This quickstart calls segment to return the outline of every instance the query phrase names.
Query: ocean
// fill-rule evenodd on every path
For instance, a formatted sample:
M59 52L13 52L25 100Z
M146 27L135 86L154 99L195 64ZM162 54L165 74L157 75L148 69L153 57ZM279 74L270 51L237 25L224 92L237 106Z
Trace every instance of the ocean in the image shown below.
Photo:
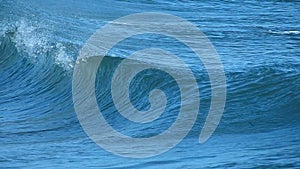
M142 0L138 1L128 0L88 0L84 1L58 0L48 1L0 0L0 168L300 168L300 2L295 0L270 0L266 1L250 0L244 1L226 0L204 1L190 0ZM224 110L221 119L215 124L216 128L207 141L199 144L199 136L211 109L211 104L215 95L213 91L215 86L211 84L211 77L206 66L188 45L175 38L159 34L139 34L119 42L104 56L95 73L94 94L97 107L108 124L116 131L131 138L139 139L150 138L161 134L172 127L180 113L182 105L196 105L193 99L185 101L181 96L181 86L173 76L182 77L183 86L190 92L188 96L199 94L200 106L196 108L197 116L188 131L185 123L165 140L160 140L160 144L153 146L151 142L132 149L135 142L124 142L100 137L100 143L87 131L77 110L79 102L74 95L77 87L74 83L79 57L83 48L95 32L118 18L144 12L161 13L184 19L202 32L212 44L220 60L226 81L226 97ZM128 84L128 96L133 107L140 112L151 110L153 104L166 104L162 114L150 121L139 122L139 117L132 121L132 108L126 104L116 105L113 89L125 88ZM136 52L151 48L158 48L168 51L177 56L184 62L195 79L191 81L184 80L186 69L160 56L140 60L126 59ZM114 86L114 74L120 64L126 61L130 65L121 70L121 75L142 64L146 69L141 71L126 84L127 78L122 79ZM160 147L176 139L182 129L185 134L182 139L165 151L143 158L150 148L160 151ZM187 27L181 27L176 21L173 26L179 34L190 40L194 36ZM104 123L94 123L95 131L107 134ZM120 152L116 154L104 146L118 144ZM152 24L151 30L164 28L168 23ZM160 65L173 72L174 76L164 71L151 68ZM82 100L91 103L88 93L80 92ZM107 44L114 37L108 33L103 44ZM86 117L93 108L86 106L84 110ZM88 58L81 63L94 63L93 58ZM89 78L92 74L88 71L81 76ZM124 29L122 33L129 34L130 30ZM131 25L123 21L120 25ZM120 107L125 113L118 112ZM116 98L123 101L121 95ZM144 26L138 24L133 27Z

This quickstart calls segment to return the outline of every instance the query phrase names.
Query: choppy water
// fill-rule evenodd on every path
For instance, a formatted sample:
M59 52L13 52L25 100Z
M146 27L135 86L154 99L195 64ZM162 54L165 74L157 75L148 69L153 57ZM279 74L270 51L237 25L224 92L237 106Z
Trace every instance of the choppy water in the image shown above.
M300 162L300 34L300 3L296 1L205 1L164 1L160 0L148 1L95 1L89 0L84 2L70 1L12 1L0 0L0 7L0 153L0 168L64 168L68 167L77 168L98 167L109 168L207 168L212 167L259 168L300 167ZM113 155L100 148L87 137L77 119L72 100L72 73L76 58L80 49L91 35L103 25L119 17L137 12L164 12L184 18L191 22L207 35L217 50L223 63L227 80L227 98L226 107L220 124L213 136L205 144L198 144L198 137L209 107L210 95L208 76L202 65L192 57L193 53L172 39L156 36L142 36L135 37L139 45L132 40L125 41L114 48L99 69L96 90L98 102L103 103L101 108L110 124L119 131L135 137L143 137L159 133L167 128L176 117L179 104L178 95L178 88L170 76L161 72L145 72L145 76L136 79L135 87L143 90L134 94L134 103L144 110L149 105L145 97L150 90L158 86L173 98L169 103L168 113L155 123L144 126L130 123L116 114L107 90L112 72L116 65L128 54L147 47L162 47L182 57L190 66L197 79L201 97L201 106L199 115L194 127L185 139L177 146L164 154L152 158L142 159L129 159ZM160 60L153 60L152 64Z

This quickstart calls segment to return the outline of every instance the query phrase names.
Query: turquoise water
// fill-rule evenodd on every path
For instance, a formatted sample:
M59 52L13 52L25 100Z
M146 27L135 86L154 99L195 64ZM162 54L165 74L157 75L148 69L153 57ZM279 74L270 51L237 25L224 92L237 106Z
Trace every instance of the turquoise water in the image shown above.
M252 0L243 2L235 1L168 1L157 0L145 1L97 1L89 0L84 2L70 1L12 1L0 0L0 153L0 168L116 168L261 168L296 168L300 166L300 122L300 3L296 1L256 1ZM133 123L120 116L113 105L109 89L111 76L117 65L128 55L135 51L150 47L161 47L181 57L189 66L196 77L201 97L200 111L196 123L185 139L172 149L155 157L143 159L134 159L117 156L106 151L93 142L82 129L76 116L72 99L72 75L76 59L81 48L93 33L107 23L122 16L139 12L162 12L181 17L193 23L208 37L215 47L223 64L227 82L227 102L222 119L216 131L210 139L202 145L198 143L200 131L209 109L211 94L207 72L191 50L174 39L160 35L140 35L121 42L111 50L100 67L97 75L96 88L97 100L106 119L116 130L132 137L145 137L160 133L169 127L176 118L180 104L179 89L172 77L163 72L153 70L141 73L135 80L131 93L134 105L141 109L149 109L149 102L146 97L153 88L161 88L169 99L166 111L157 121L144 125ZM148 64L159 63L159 59L154 60Z

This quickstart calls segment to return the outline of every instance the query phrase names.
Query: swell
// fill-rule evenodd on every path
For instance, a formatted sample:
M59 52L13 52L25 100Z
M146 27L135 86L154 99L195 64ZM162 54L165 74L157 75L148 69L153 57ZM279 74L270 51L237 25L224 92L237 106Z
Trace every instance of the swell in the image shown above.
M19 51L10 36L1 37L0 57L0 130L2 137L1 142L14 142L17 135L25 138L32 135L45 136L42 141L48 141L58 139L70 139L70 135L66 136L61 133L72 133L72 137L76 137L82 131L77 120L73 107L71 85L71 78L72 70L67 70L55 63L55 52L46 52L47 57L41 59L33 60L24 53L24 51ZM299 125L300 115L299 116L300 104L300 64L294 63L285 63L281 64L277 64L262 65L250 68L246 71L226 72L228 89L226 106L221 123L217 130L217 134L232 133L244 133L263 132L273 130L284 127ZM197 123L202 124L209 107L210 97L210 87L208 82L202 83L203 79L208 79L204 72L197 72L196 76L201 93L201 105L203 109L200 113ZM124 58L112 57L106 57L107 61L101 68L106 72L112 72L112 65L121 61ZM162 120L162 123L174 119L174 113ZM112 123L122 123L122 121L113 117L107 117L112 119ZM198 135L199 131L199 127L195 127L192 135ZM176 89L171 86L165 86L171 90ZM109 78L104 77L103 81L109 81ZM144 84L136 84L137 89L140 85L148 86ZM127 126L121 125L125 131ZM111 104L107 103L107 110Z
M227 76L228 91L227 96L227 103L222 122L223 122L222 128L227 128L227 132L234 133L263 132L283 127L299 125L300 115L300 63L282 63L280 64L272 64L254 67L245 72L240 72L230 73Z

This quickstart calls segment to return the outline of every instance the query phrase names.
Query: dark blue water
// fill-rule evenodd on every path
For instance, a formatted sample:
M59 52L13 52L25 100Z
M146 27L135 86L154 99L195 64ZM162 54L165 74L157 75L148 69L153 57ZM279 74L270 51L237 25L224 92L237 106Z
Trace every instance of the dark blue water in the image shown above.
M300 2L294 1L207 1L164 1L160 0L142 1L101 1L89 0L84 2L70 1L12 1L0 0L0 168L125 168L258 168L299 168L300 162ZM123 58L134 51L149 47L162 47L180 56L188 63L196 77L202 98L199 116L193 128L185 139L170 151L155 157L143 159L124 158L112 154L101 148L90 139L81 128L74 109L72 98L72 73L78 52L90 36L103 25L122 16L138 12L163 12L181 17L191 22L206 34L215 47L223 63L227 81L227 100L222 120L213 136L203 144L198 144L198 137L209 109L210 95L208 76L202 65L192 57L193 53L185 47L180 47L180 43L166 37L142 35L121 43L111 51L99 70L97 80L104 83L97 83L97 100L102 103L105 115L110 124L121 132L134 137L144 137L159 133L167 128L176 117L178 105L178 88L170 76L162 72L145 72L144 81L142 76L136 78L136 88L143 89L135 94L133 89L131 94L135 97L134 104L146 109L149 103L145 97L156 85L170 95L169 113L156 122L155 127L132 124L118 116L109 98L108 86L111 72Z

